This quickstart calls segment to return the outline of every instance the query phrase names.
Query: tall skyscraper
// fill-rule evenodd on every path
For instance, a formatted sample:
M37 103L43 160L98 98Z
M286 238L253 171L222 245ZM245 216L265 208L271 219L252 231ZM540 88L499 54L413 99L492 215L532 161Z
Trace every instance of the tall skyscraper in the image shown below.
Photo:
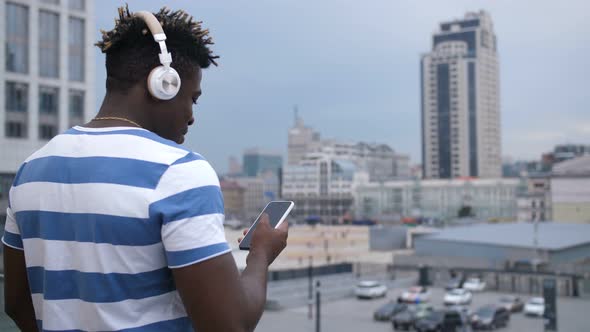
M496 37L490 15L483 10L478 13L467 13L463 19L440 23L440 30L433 35L432 51L421 56L422 124L422 152L423 172L424 178L441 178L470 177L492 178L501 177L500 99L499 94L499 70Z
M94 49L92 45L95 39L94 0L0 0L0 83L0 220L6 211L8 191L19 166L28 156L54 136L72 126L86 122L95 113L94 76Z
M245 151L243 157L243 172L245 176L251 177L255 177L262 174L270 172L277 176L278 176L280 168L282 167L283 161L282 157L279 153L266 152L260 149L253 148Z

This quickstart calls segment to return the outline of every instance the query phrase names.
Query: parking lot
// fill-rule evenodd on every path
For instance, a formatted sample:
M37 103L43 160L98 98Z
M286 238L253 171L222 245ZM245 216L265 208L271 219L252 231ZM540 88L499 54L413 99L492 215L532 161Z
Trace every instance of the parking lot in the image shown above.
M396 299L404 289L390 289L387 298L372 300L359 300L353 297L326 302L321 305L321 331L353 331L372 332L393 331L392 324L387 322L374 322L372 316L375 310L388 301ZM280 330L286 332L294 332L315 331L315 321L308 319L308 306L299 306L284 309L280 311L266 311L263 316L256 331L261 332L268 332ZM558 327L560 332L585 332L590 331L590 320L587 316L590 312L590 300L573 298L559 298L557 303L558 317ZM543 331L543 318L527 317L521 313L513 313L511 317L508 327L498 330L506 332L512 331L516 332ZM500 297L505 294L492 292L474 293L473 301L469 308L474 310L483 305L497 302ZM444 294L444 289L432 289L432 304L436 307L441 307ZM526 301L529 297L523 296L522 299Z

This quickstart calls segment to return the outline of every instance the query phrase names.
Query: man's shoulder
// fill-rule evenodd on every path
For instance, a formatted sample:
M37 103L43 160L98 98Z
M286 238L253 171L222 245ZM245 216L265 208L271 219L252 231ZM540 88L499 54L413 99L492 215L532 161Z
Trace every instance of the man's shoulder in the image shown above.
M35 152L25 160L25 163L37 159L47 157L58 157L81 158L88 157L111 158L141 160L161 164L171 165L183 158L205 159L199 154L193 152L179 144L161 137L150 131L137 128L92 128L74 127L56 136L40 149Z

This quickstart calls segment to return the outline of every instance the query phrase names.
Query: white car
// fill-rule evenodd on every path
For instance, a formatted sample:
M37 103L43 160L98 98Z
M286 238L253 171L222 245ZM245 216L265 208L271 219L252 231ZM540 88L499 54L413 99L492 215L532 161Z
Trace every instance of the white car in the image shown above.
M400 297L400 301L408 303L422 303L430 301L430 292L427 288L423 287L412 287L405 291L404 291Z
M469 291L465 289L455 289L446 293L444 297L444 304L447 305L460 305L467 304L471 303L472 299L472 293Z
M543 298L537 297L535 297L530 299L525 303L524 310L525 315L543 316L543 315L545 311L545 302Z
M469 278L468 280L464 282L463 287L465 289L473 292L474 291L482 291L484 290L486 286L485 282L478 278Z
M355 288L355 295L359 298L370 298L385 297L387 292L387 287L384 285L376 281L360 281Z

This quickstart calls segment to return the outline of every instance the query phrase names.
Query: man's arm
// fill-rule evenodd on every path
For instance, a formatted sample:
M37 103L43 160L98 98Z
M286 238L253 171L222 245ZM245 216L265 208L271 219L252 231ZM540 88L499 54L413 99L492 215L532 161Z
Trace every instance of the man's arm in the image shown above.
M230 253L199 263L180 268L173 269L175 282L188 314L191 319L196 330L201 332L216 331L253 331L262 315L266 299L267 279L268 267L286 245L288 229L288 224L284 223L277 229L272 229L265 215L259 223L253 235L251 249L247 259L247 266L240 276L234 260Z
M27 277L25 260L24 255L24 251L12 248L4 244L4 271L5 275L4 286L4 291L5 311L8 316L12 318L20 329L25 332L34 332L38 331L34 309Z

